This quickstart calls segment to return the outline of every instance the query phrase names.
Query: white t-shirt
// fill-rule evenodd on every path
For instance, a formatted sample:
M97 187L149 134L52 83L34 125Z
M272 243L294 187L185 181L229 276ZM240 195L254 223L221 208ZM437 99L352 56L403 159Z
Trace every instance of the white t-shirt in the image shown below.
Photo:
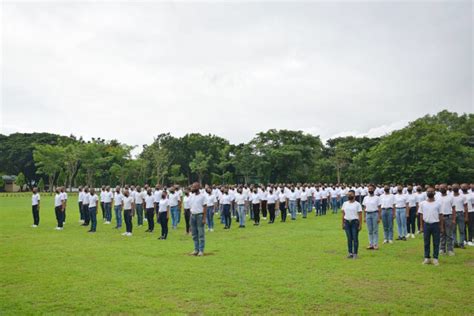
M238 191L235 195L235 201L237 205L244 205L245 203L245 195L241 193L238 193Z
M190 209L191 205L190 207L190 198L192 197L188 196L184 196L183 200L184 208L185 209Z
M250 196L252 203L253 204L259 204L261 200L260 198L260 194L258 193L252 193Z
M286 201L287 196L286 195L284 192L280 192L278 195L280 204L281 203L285 203Z
M301 201L307 201L308 199L308 192L306 189L305 191L301 191L300 196Z
M143 191L139 191L141 192L136 191L134 195L133 194L135 204L143 204L144 198L145 198L144 193L147 194Z
M216 195L211 192L211 194L207 194L206 192L206 204L209 208L210 207L214 206L217 201Z
M413 194L408 193L405 195L410 208L412 207L416 207L416 206L417 201L418 203L417 198L416 194L412 193Z
M90 193L86 192L88 193L84 193L83 198L83 203L84 205L88 205L89 203L89 201Z
M161 201L162 195L162 190L155 190L154 193L155 203L159 203L160 199Z
M154 199L153 195L147 195L145 198L145 206L147 209L154 208L154 204L155 198Z
M103 197L103 199L101 199L102 202L107 203L111 203L113 198L113 193L110 191L105 191Z
M453 201L453 197L449 195L444 196L442 195L435 199L440 202L441 206L441 213L444 215L451 215L452 213Z
M296 201L297 197L296 191L292 192L293 191L289 191L287 194L288 199L291 201Z
M171 193L168 195L169 205L171 207L173 207L178 206L179 202L179 194L175 192L176 193Z
M347 220L352 220L359 219L358 214L358 213L362 212L362 208L360 203L356 201L352 202L346 201L345 203L344 201L342 208L344 212L344 219Z
M223 194L222 199L221 197L221 202L224 206L225 205L231 204L232 200L232 197L228 194Z
M203 213L203 208L206 204L206 199L205 195L201 193L197 195L193 193L190 197L191 197L190 202L190 208L191 214L199 214Z
M465 195L460 194L457 196L456 197L453 193L452 199L453 197L453 205L455 206L456 212L464 212L464 205L467 204L467 200Z
M81 190L78 195L78 202L81 203L83 202L84 194L83 190L82 192Z
M396 208L405 208L408 201L406 195L402 194L395 194L394 197L395 204Z
M123 199L123 195L119 192L115 192L114 195L114 204L117 206L122 204Z
M380 199L379 197L374 195L375 196L372 196L368 195L364 197L362 205L365 206L366 210L366 212L371 212L378 211L378 208L380 204Z
M390 194L387 194L385 193L380 196L380 203L382 208L393 208L393 206L395 203L394 199L394 195Z
M89 200L89 208L96 207L96 205L97 207L98 197L95 193L94 195L90 195Z
M65 201L67 201L68 197L67 193L66 192L62 192L61 195L62 195L62 199Z
M418 213L423 215L423 221L427 223L434 223L439 222L439 214L441 214L441 206L440 202L436 201L431 202L426 200L427 201L423 201L419 204L419 208Z
M63 202L62 196L63 195L59 193L58 195L58 192L55 196L55 207L62 206L62 200Z
M38 193L34 194L32 196L32 206L38 205L40 200L40 194Z
M158 212L160 213L167 212L167 207L170 206L170 202L169 199L165 198L167 199L161 199L159 202L159 207Z
M132 209L133 197L129 195L128 197L124 196L123 195L122 201L123 199L124 209L125 210L130 210Z
M270 204L274 204L278 198L277 194L276 194L273 192L272 194L268 193L267 198L267 203Z

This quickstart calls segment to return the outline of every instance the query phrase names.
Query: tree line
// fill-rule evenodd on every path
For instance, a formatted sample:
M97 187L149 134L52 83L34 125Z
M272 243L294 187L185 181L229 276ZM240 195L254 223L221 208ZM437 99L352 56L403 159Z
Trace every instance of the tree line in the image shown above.
M166 184L176 183L187 184L196 181L215 184L238 183L271 183L304 182L349 183L430 183L471 181L474 177L474 115L449 112L445 110L435 115L427 115L409 123L406 127L379 138L357 137L350 136L329 139L324 145L319 137L299 131L273 129L256 134L249 142L235 145L220 136L193 133L180 137L174 137L169 133L159 134L151 144L143 145L143 151L136 157L130 156L134 147L117 141L98 138L86 141L81 138L44 133L0 135L0 173L11 175L18 175L17 180L29 186L51 187L59 185L69 187L84 184L95 186L105 183L114 185L155 183Z

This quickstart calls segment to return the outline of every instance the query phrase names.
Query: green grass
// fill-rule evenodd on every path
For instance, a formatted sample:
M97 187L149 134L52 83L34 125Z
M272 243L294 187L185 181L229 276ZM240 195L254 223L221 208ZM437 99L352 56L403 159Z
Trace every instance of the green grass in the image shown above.
M359 260L346 260L346 237L340 226L340 214L315 218L312 212L308 219L255 227L250 224L246 229L238 229L234 222L231 231L224 231L219 224L215 232L206 234L206 256L200 258L186 255L193 250L191 237L184 235L184 220L177 231L171 231L167 241L157 241L159 230L152 235L144 232L145 227L134 227L134 237L127 238L99 220L97 234L87 234L86 228L79 226L75 196L70 197L67 222L64 231L54 231L55 221L51 197L43 194L40 227L33 230L29 196L17 197L0 197L0 314L157 314L313 314L317 313L338 314L474 314L474 248L456 251L456 257L441 257L439 266L422 266L423 251L422 238L382 246L378 252L366 251L367 233L365 226L360 235L361 247Z

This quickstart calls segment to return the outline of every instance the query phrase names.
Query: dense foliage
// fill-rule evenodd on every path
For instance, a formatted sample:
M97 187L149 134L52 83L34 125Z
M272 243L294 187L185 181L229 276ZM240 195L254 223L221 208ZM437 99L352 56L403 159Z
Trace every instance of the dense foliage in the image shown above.
M79 184L99 185L103 183L111 184L178 183L184 184L196 181L204 183L307 182L362 182L423 183L472 181L474 177L474 115L443 111L433 116L428 115L412 122L406 127L379 138L340 137L328 140L324 146L320 138L300 131L274 130L259 133L248 143L234 145L225 139L214 135L189 134L182 137L174 137L168 133L158 135L152 144L143 146L141 154L136 158L131 158L132 147L113 140L93 139L88 142L73 136L68 137L44 133L0 135L0 173L17 175L21 173L28 185L40 183L71 186Z

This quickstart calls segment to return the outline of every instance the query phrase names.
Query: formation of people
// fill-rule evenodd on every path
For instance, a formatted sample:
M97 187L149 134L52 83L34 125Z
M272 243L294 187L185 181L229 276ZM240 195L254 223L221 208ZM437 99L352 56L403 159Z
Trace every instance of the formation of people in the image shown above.
M304 219L314 212L314 216L324 216L330 211L333 215L342 210L342 228L347 235L348 259L358 259L359 241L358 235L364 221L367 227L369 241L367 250L379 250L379 222L383 224L383 244L392 244L394 240L394 220L397 226L397 240L404 241L423 233L424 243L424 264L439 265L439 254L454 255L454 248L463 248L474 245L474 184L441 184L433 186L407 185L394 185L298 184L238 185L206 185L202 188L198 182L188 187L156 185L153 189L150 185L115 187L103 186L98 190L85 186L78 189L78 206L81 226L89 227L88 233L97 232L97 216L100 207L104 224L110 225L115 217L115 229L120 230L125 222L124 236L132 236L134 216L139 227L147 224L147 234L155 231L155 222L161 226L160 240L168 239L168 222L171 217L171 229L176 230L181 220L181 210L184 209L185 233L192 236L194 243L193 255L202 256L204 252L206 225L208 233L215 230L215 216L225 229L231 229L234 219L240 229L245 228L248 216L255 226L259 226L263 220L272 225L279 216L281 222L297 220L298 213ZM64 187L57 187L54 199L55 212L57 223L56 230L64 230L68 197ZM39 226L40 195L34 187L32 198L33 227Z

